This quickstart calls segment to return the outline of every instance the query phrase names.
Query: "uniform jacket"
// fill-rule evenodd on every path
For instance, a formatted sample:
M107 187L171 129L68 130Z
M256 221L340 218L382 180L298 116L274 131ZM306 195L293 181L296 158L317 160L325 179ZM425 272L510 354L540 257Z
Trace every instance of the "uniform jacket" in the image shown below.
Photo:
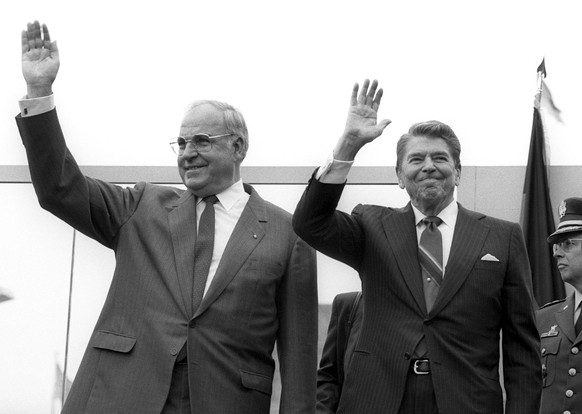
M361 292L349 292L336 295L332 303L332 310L326 339L323 349L317 376L317 414L331 414L336 412L342 389L345 375L348 369L359 334L363 317L363 307L361 303Z
M582 335L576 337L574 326L574 295L572 294L565 299L547 304L536 312L537 324L541 342L541 348L543 379L542 404L540 414L560 414L568 412L574 413L582 412Z
M439 295L431 312L427 314L423 292L414 214L410 203L400 209L358 204L351 214L335 210L344 185L325 184L312 179L297 207L293 219L296 232L317 250L349 265L358 271L361 278L365 313L361 333L344 383L338 414L352 414L397 413L402 400L411 357L419 340L425 334L438 411L444 414L503 413L503 399L499 376L500 334L502 339L504 384L507 393L506 414L530 414L538 412L541 390L541 373L538 336L535 324L530 270L522 233L519 225L470 211L460 205L450 253Z
M28 118L16 118L27 153L32 180L41 206L82 232L115 252L116 266L110 289L65 405L64 413L140 413L160 413L167 396L176 355L187 341L191 403L196 413L208 414L223 413L269 414L274 364L272 354L276 340L282 375L281 413L310 413L314 412L317 357L317 302L315 253L292 231L290 214L260 198L251 186L245 185L250 198L233 232L213 280L197 312L193 316L191 301L195 232L195 199L191 192L175 188L142 183L128 189L83 176L65 143L55 110Z

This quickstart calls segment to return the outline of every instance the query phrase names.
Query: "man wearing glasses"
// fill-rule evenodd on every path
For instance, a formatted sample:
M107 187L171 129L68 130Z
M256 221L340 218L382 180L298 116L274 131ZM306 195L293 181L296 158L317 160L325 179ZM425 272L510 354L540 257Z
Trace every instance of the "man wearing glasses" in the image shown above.
M279 413L314 413L317 357L317 297L315 253L291 229L291 214L260 198L254 189L242 182L239 169L248 149L248 134L243 115L230 105L214 101L198 101L188 109L181 124L180 137L171 141L178 157L176 162L186 190L143 183L124 188L84 176L67 148L53 102L52 85L59 69L59 54L46 26L34 21L22 34L22 67L28 90L16 120L26 149L33 184L42 206L80 231L115 251L117 262L110 290L64 407L63 413L216 414L269 414L274 370L273 350L276 341L283 383Z
M555 259L563 281L571 285L575 289L567 298L549 303L539 309L536 314L541 343L543 385L541 414L576 413L582 412L582 334L582 322L580 305L582 301L582 198L567 198L559 205L559 222L558 229L548 237L548 242L552 244Z

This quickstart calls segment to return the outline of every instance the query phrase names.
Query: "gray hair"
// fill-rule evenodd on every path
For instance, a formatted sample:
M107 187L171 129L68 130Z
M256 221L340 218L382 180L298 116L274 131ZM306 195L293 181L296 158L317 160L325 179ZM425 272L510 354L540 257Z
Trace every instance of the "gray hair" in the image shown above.
M210 105L222 112L224 120L224 122L228 132L241 138L243 142L243 153L245 157L249 147L249 140L248 131L245 120L242 114L238 109L227 103L214 100L199 100L192 103L188 106L186 111L187 113L191 111L195 108L202 105Z

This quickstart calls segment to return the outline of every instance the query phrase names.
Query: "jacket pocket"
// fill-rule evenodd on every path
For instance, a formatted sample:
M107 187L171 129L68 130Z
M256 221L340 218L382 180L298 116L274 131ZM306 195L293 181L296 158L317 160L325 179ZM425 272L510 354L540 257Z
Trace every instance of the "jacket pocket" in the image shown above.
M115 333L104 331L96 331L91 340L90 345L95 348L113 351L123 353L129 353L133 348L136 342L136 338L130 337Z
M556 365L556 360L559 350L561 339L560 337L555 337L551 338L541 338L541 345L542 369L543 386L544 388L550 386L553 382L555 377Z
M246 388L253 389L268 395L270 396L272 393L272 377L264 375L241 370L241 379L242 385Z

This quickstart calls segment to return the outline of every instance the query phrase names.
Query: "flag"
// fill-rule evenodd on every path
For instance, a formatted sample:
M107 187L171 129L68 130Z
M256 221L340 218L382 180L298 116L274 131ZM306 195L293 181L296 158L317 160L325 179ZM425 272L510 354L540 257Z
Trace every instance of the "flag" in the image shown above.
M13 296L7 291L1 288L0 289L0 302L8 301L9 300L13 299Z
M61 412L63 406L72 384L72 382L67 376L66 378L61 368L59 363L55 361L55 376L54 381L52 401L51 414L56 414ZM64 400L62 399L64 394Z
M549 302L565 297L565 287L553 258L552 246L545 239L556 230L551 204L547 174L546 162L544 129L540 109L541 97L547 90L543 81L545 74L545 64L543 60L538 70L539 86L534 107L530 144L523 194L521 216L521 223L523 230L532 273L532 282L535 299L540 306ZM557 109L552 103L552 110ZM548 94L546 100L552 96Z

